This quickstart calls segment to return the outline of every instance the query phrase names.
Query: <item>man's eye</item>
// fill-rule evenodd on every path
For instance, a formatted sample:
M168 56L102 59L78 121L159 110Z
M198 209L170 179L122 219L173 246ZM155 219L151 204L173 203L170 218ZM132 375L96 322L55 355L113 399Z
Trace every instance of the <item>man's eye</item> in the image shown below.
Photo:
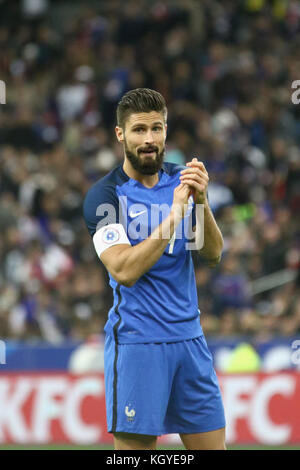
M158 132L162 130L163 129L159 126L156 126L152 129L157 132Z

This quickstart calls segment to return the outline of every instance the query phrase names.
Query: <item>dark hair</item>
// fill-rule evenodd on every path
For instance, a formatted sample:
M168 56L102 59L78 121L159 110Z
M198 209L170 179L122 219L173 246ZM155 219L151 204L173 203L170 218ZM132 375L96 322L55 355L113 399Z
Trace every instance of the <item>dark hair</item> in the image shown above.
M166 122L167 116L167 109L164 97L157 91L146 88L138 88L129 91L124 95L118 104L117 111L117 121L118 125L124 129L125 123L129 116L133 113L138 113L156 111L162 113Z

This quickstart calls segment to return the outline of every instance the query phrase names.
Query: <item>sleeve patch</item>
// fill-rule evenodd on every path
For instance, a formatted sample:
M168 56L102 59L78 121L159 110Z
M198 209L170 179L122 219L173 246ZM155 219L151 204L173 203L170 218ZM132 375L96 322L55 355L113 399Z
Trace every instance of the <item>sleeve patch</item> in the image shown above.
M122 224L111 224L105 226L101 228L94 234L93 239L94 246L97 253L99 257L106 249L112 246L120 244L130 244L129 240L127 236L124 228Z

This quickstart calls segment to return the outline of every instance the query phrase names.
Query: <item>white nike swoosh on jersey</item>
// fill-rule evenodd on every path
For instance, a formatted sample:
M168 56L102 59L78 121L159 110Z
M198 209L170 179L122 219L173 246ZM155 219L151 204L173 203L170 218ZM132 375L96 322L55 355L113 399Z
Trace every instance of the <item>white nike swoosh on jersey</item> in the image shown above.
M132 218L134 218L148 211L144 210L143 211L132 213L134 212L129 212L129 216Z

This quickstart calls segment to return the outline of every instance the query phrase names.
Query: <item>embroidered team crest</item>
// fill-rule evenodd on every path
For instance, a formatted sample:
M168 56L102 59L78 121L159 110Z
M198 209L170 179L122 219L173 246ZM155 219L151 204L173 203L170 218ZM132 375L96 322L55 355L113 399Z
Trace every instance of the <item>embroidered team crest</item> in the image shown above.
M126 406L125 409L125 414L127 417L127 421L133 421L135 416L136 412L129 403L129 406Z
M108 228L103 231L102 238L103 242L107 243L108 244L114 243L119 240L120 236L120 235L119 231L115 228Z

